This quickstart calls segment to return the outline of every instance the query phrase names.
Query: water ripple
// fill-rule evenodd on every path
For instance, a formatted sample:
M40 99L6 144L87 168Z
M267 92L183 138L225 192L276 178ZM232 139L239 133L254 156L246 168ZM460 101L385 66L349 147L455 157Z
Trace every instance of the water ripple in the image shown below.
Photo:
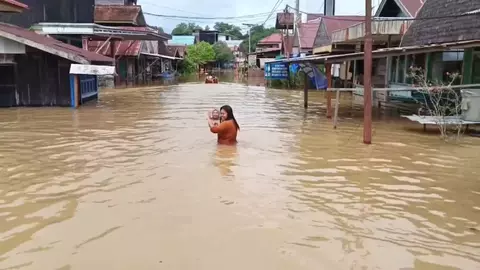
M63 108L25 108L0 110L0 269L157 269L161 266L168 269L339 269L478 269L480 260L480 194L478 175L480 146L476 140L466 138L461 145L446 144L410 123L378 113L374 125L374 145L361 145L361 118L355 100L348 96L342 97L339 127L333 130L331 121L324 118L325 102L323 93L311 92L309 110L302 109L302 92L249 87L237 84L185 84L167 87L115 90L104 92L99 103L84 106L75 111ZM206 127L205 111L225 104L231 104L241 126L238 145L234 147L219 147Z

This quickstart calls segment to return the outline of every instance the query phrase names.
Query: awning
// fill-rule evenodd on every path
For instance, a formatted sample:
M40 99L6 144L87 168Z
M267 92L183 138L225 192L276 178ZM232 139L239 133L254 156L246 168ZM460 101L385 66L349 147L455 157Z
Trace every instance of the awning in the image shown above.
M447 51L453 49L462 49L476 47L480 46L480 40L471 40L467 41L461 41L449 43L436 44L416 46L401 47L397 47L375 50L371 53L373 58L383 58L388 56L392 56L412 54ZM360 52L356 53L352 53L336 55L314 55L310 56L286 59L271 61L267 63L282 62L292 63L297 62L304 62L327 63L341 63L345 61L360 60L364 59L364 52Z
M183 60L183 58L176 57L160 54L156 54L141 52L141 54L149 56L161 58L175 60Z

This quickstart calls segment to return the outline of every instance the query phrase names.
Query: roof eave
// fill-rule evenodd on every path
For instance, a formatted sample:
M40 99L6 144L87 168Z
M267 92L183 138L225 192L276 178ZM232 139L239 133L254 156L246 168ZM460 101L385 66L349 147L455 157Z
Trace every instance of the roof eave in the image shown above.
M0 30L0 36L4 37L11 40L15 41L40 50L60 57L71 61L76 63L83 64L90 64L90 61L89 61L83 57L65 52L61 51L55 49L40 43L35 42L25 38L3 31Z

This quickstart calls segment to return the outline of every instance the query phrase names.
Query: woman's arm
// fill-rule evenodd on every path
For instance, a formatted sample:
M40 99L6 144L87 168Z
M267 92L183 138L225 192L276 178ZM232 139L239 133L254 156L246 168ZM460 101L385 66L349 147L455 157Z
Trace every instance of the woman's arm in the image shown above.
M220 133L224 131L227 127L228 124L225 122L224 122L220 123L220 124L216 126L212 125L210 125L210 124L209 122L210 127L210 131L213 133Z
M209 128L211 128L215 126L214 123L213 119L211 118L211 114L209 111L207 114L207 121Z

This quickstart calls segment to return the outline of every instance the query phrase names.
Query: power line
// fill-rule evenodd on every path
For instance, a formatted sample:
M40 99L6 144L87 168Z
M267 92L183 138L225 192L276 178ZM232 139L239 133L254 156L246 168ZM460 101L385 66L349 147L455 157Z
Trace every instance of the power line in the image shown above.
M176 9L171 7L159 5L155 3L147 1L142 1L142 5L150 5L155 6L160 8L164 8L168 9L185 13L186 13L197 15L204 16L206 15L194 12L187 11L179 9Z
M253 14L239 16L219 17L205 17L187 16L171 15L161 14L157 14L148 12L144 12L145 15L153 16L157 17L168 18L187 19L204 20L218 20L237 19L248 18L252 18L260 16L264 16L270 13L268 12Z
M270 18L275 11L278 7L283 1L284 0L277 0L276 4L275 4L270 13L262 25L266 25L265 24Z
M390 21L414 21L435 20L439 19L458 18L470 16L479 16L480 18L480 13L463 13L465 14L453 15L439 16L423 17L419 18L399 17L389 18L391 17L385 18L372 18L374 22L375 21L387 20ZM365 21L364 16L360 15L337 15L333 16L322 16L321 18L326 20L331 19L342 21L363 22ZM349 16L353 17L357 16L359 17L358 19L350 18L344 18ZM310 13L303 11L299 10L300 13L307 14L307 15ZM289 9L290 8L294 10L298 10L288 5L287 5Z

